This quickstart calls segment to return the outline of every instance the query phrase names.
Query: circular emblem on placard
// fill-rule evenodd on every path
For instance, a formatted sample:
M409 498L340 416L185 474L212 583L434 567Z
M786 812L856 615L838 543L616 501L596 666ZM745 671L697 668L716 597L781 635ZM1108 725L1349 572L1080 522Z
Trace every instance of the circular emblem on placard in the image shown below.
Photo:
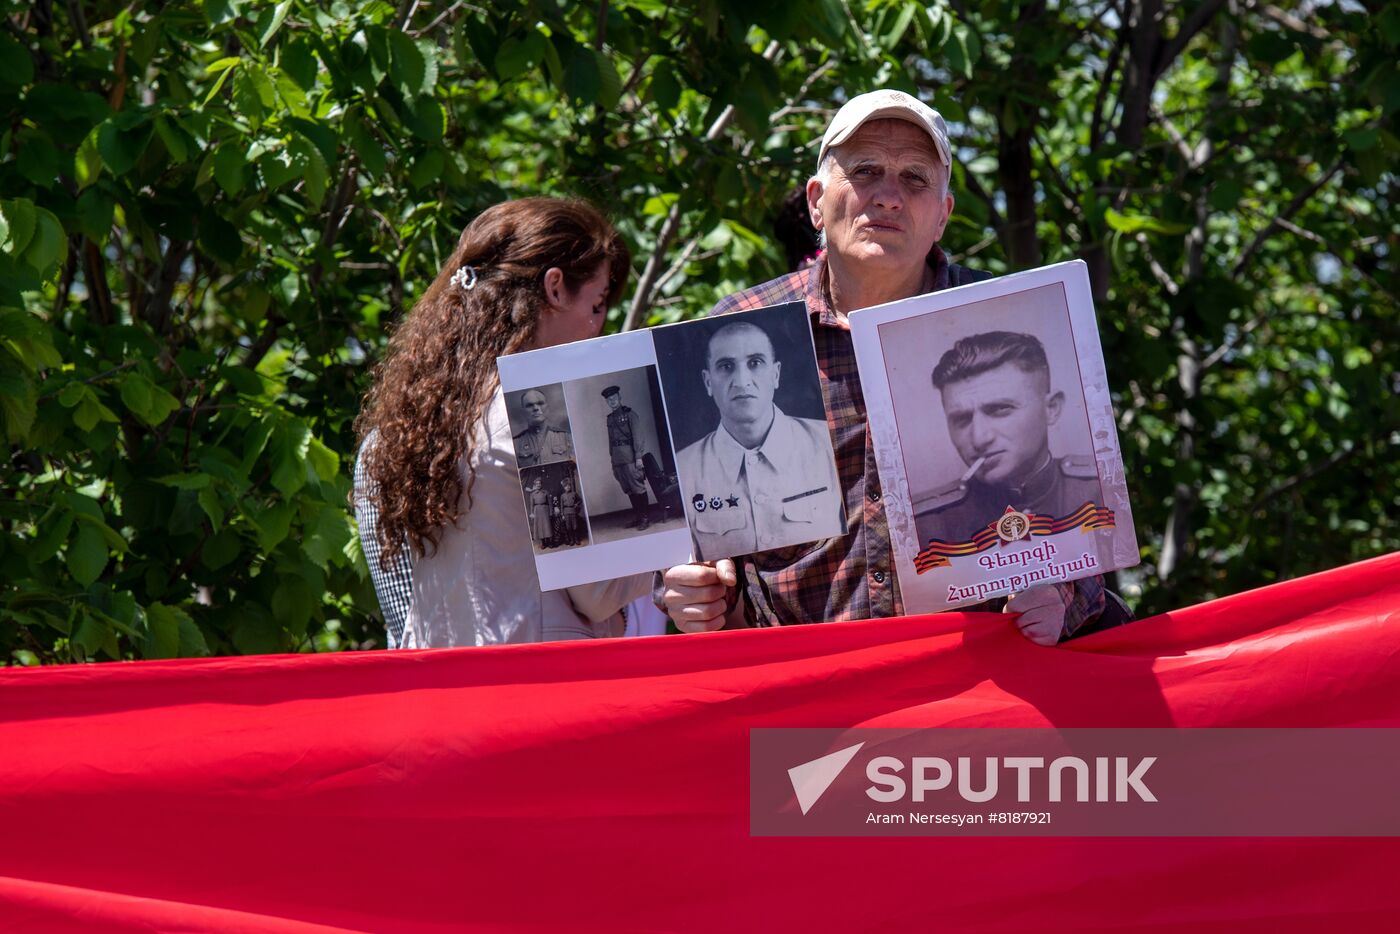
M1003 542L1010 543L1027 537L1030 530L1030 520L1026 514L1008 508L1007 512L998 519L995 526L996 533Z
M703 512L707 507L706 499L703 494L696 494L692 500L693 508L698 512Z

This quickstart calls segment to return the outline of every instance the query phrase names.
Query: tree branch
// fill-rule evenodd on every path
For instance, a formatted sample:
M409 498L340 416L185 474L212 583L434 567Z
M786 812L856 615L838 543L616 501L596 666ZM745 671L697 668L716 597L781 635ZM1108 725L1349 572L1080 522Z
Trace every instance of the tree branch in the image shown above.
M1154 78L1161 75L1184 50L1189 43L1200 31L1204 29L1225 4L1228 0L1205 0L1193 10L1175 36L1167 41L1154 65Z
M1263 228L1255 236L1242 252L1231 271L1231 277L1237 279L1257 251L1281 225L1279 220L1288 220L1302 208L1323 187L1343 168L1343 160L1339 159L1315 181L1300 192Z
M1352 444L1340 451L1336 452L1324 461L1310 467L1274 486L1251 502L1249 511L1253 512L1261 506L1294 488L1313 479L1322 473L1344 462L1362 449L1362 445Z
M681 217L681 201L679 197L671 208L658 234L657 242L647 260L623 324L624 331L640 327L652 302L665 254L678 233ZM705 142L711 142L721 135L732 119L735 111L734 105L730 104L722 110L704 136ZM771 62L779 52L780 44L774 39L765 50L762 57Z

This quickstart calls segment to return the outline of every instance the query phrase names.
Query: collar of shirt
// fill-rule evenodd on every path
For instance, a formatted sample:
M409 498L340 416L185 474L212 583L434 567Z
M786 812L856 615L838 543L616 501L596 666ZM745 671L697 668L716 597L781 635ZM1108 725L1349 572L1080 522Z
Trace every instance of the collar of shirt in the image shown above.
M824 250L814 263L806 269L805 296L809 313L815 316L817 324L849 331L849 323L834 308L831 302L828 283L829 271L827 254ZM946 289L949 284L948 261L940 246L935 243L926 258L927 273L920 294Z
M1047 452L1044 462L1029 474L1022 483L1004 488L1012 499L1019 499L1025 501L1034 501L1049 491L1054 484L1056 477L1057 463L1055 458ZM988 489L997 489L989 486Z
M762 456L780 473L799 467L792 461L799 456L794 436L796 420L788 416L775 404L773 424L763 442L757 449L747 449L730 434L721 422L714 436L715 451L726 478L737 482L740 469L744 466L746 455Z

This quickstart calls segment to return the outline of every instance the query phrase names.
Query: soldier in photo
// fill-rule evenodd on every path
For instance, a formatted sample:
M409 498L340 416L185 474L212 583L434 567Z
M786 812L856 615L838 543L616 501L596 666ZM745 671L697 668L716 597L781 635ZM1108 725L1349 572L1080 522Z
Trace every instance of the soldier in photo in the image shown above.
M773 402L782 370L769 334L752 322L737 322L717 328L708 341L702 381L719 414L719 426L678 453L678 468L691 494L691 523L699 560L746 554L830 537L843 532L842 501L826 421L788 416Z
M528 498L531 533L537 547L541 549L546 549L553 546L553 531L551 513L551 496L544 490L542 477L535 477Z
M521 402L526 418L526 428L513 437L518 466L522 468L574 460L572 440L568 432L559 429L549 424L549 405L545 393L538 389L530 389L521 396Z
M606 418L613 474L632 504L634 516L627 528L647 529L650 522L644 458L647 452L645 439L641 430L640 417L631 409L622 403L620 387L611 384L600 393L611 410Z
M1088 502L1101 505L1102 494L1093 454L1055 457L1050 450L1049 430L1062 416L1065 393L1052 390L1048 360L1040 340L1028 334L995 331L963 337L941 357L930 378L941 394L949 437L967 469L960 479L934 494L915 518L920 548L934 539L950 542L964 542L991 525L1010 508L1018 512L1063 519Z
M572 477L566 475L562 480L563 490L558 499L561 516L561 525L560 536L564 545L572 546L578 544L578 520L582 510L582 500L579 494L575 489Z

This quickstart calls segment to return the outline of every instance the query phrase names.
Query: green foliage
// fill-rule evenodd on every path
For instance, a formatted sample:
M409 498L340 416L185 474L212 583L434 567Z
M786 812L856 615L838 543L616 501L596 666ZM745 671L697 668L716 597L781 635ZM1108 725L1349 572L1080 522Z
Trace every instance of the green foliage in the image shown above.
M696 0L563 4L505 0L481 5L214 1L5 3L0 38L0 405L5 497L0 502L0 657L13 662L324 650L380 644L382 631L347 498L354 414L388 330L430 281L467 219L498 199L540 193L578 193L607 206L635 249L640 289L609 325L657 323L702 314L717 297L784 271L768 225L783 197L807 178L824 122L844 97L878 85L914 90L948 116L960 160L953 182L959 208L944 242L957 257L993 272L1082 256L1091 266L1144 555L1143 572L1119 582L1152 611L1394 549L1400 433L1395 375L1399 18L1328 4L1302 21L1272 6L1238 10L1207 0L1123 26L1092 3L911 4L902 0Z

